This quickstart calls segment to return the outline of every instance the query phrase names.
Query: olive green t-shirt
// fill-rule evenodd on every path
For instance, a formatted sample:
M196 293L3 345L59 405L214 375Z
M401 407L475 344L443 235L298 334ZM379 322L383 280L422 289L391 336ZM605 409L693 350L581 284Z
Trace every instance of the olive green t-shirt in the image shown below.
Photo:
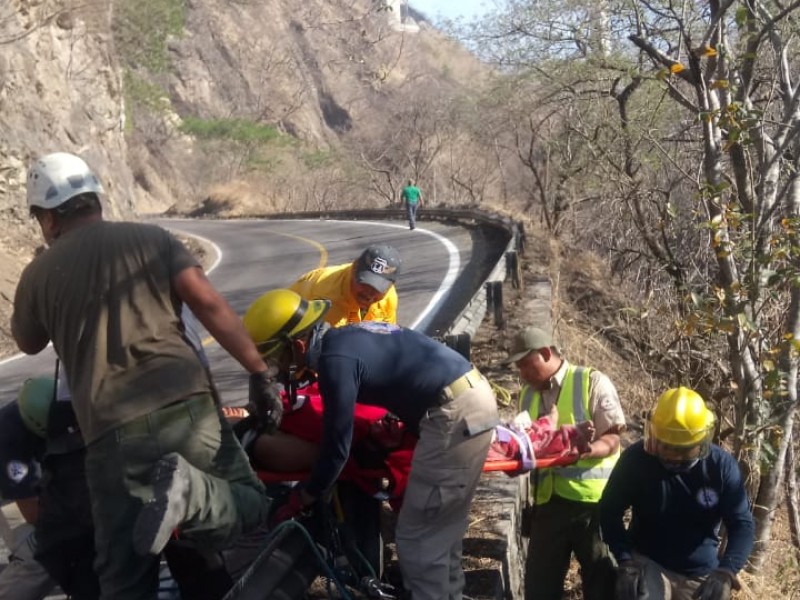
M100 221L77 228L62 235L43 253L32 261L23 272L16 292L13 319L16 331L49 336L62 362L73 396L73 404L82 433L87 444L122 424L193 394L209 392L209 383L204 369L184 334L183 325L179 317L181 304L172 287L172 278L186 268L198 268L198 264L182 244L168 232L158 226L134 223Z

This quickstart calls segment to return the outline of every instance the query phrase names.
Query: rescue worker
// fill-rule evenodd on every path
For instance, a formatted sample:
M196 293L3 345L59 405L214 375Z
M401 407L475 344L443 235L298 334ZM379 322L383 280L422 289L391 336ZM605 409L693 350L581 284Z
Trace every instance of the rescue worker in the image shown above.
M308 301L322 299L330 301L330 307L324 317L325 321L334 327L365 321L397 323L398 296L394 284L399 274L402 262L396 248L384 245L370 245L352 262L331 267L315 269L303 275L289 288ZM249 443L245 446L253 463L261 468L291 470L300 470L302 466L314 461L319 449L318 445L278 430L270 435L260 435Z
M329 305L324 300L306 301L291 290L281 289L265 293L250 306L244 317L245 326L265 358L278 364L281 372L287 376L305 364L317 374L323 408L323 437L318 457L307 481L293 490L287 503L277 511L277 522L303 512L331 489L349 455L353 433L355 404L366 404L386 408L419 434L396 531L398 559L404 586L414 600L461 599L465 579L461 564L462 539L466 531L470 506L486 457L494 426L499 422L495 398L489 383L461 354L419 332L388 323L364 322L332 330L323 320Z
M21 351L36 355L52 341L73 391L72 404L87 446L86 475L91 495L97 557L95 565L104 599L155 598L158 586L158 556L177 526L185 539L216 548L267 519L270 502L233 433L214 402L208 375L185 335L179 312L184 302L222 346L250 373L250 399L264 420L278 421L282 408L278 389L236 314L208 280L198 264L181 243L161 227L135 223L113 223L103 220L100 197L104 189L83 159L68 153L53 153L34 161L27 176L28 203L49 247L23 270L16 292L11 325L13 337Z
M594 369L571 364L564 358L548 333L536 327L526 327L514 337L510 354L504 362L516 364L523 383L519 397L520 412L514 420L517 426L525 428L557 407L558 425L573 425L590 419L594 424L595 436L577 462L567 466L536 470L531 477L531 495L534 505L530 510L529 544L525 570L525 596L527 600L559 600L561 596L572 552L580 563L583 597L588 600L601 600L607 597L613 584L613 563L606 545L600 537L597 505L608 477L619 456L620 448L620 433L625 429L625 420L615 387L606 375Z
M94 551L93 528L84 464L85 454L83 442L71 407L69 393L63 385L56 386L54 377L35 377L27 380L21 387L17 401L4 407L3 432L17 442L17 448L6 450L14 455L18 465L27 465L16 470L18 475L25 473L19 493L24 489L28 498L37 502L36 516L34 520L35 535L30 541L35 549L34 557L51 577L51 588L56 581L65 593L76 600L94 600L100 597L99 585L93 570Z
M16 399L0 408L0 499L7 501L15 501L25 523L5 534L13 534L13 540L5 539L10 548L9 563L0 573L0 598L15 598L19 600L43 600L57 584L41 564L34 557L36 550L35 525L38 519L38 490L42 472L41 460L44 450L44 439L27 428ZM19 398L25 398L31 387L27 382L20 391Z
M5 466L0 481L0 490L26 507L22 514L31 525L30 534L0 576L0 598L12 597L18 600L41 600L58 584L72 600L94 600L100 597L99 583L93 568L95 554L91 502L85 476L85 451L66 385L61 381L56 392L53 377L36 377L26 381L21 388L17 400L0 409L0 464ZM220 559L171 541L164 550L167 563L183 597L199 600L215 600L223 597L232 584L230 576L219 567ZM33 514L26 509L33 506Z
M398 296L394 285L399 275L402 262L397 249L387 245L371 245L362 252L358 258L349 263L316 269L302 275L290 288L306 300L327 299L332 304L325 317L325 321L335 327L363 321L373 321L397 323Z
M731 454L711 443L715 420L698 393L684 386L663 392L646 426L644 440L635 443L625 450L613 471L600 502L601 525L603 534L619 564L616 597L620 600L663 598L679 600L728 600L732 588L738 589L737 573L746 563L754 543L754 524L747 495L737 462ZM719 529L724 522L728 541L721 555ZM631 522L626 530L623 519L627 508L631 508Z

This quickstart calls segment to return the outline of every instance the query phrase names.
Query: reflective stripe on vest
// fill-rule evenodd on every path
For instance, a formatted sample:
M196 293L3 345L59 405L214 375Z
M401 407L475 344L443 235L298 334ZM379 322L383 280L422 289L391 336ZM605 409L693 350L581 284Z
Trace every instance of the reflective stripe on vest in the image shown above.
M531 495L537 504L543 504L549 501L554 491L559 496L567 499L584 502L598 502L611 471L619 458L620 450L610 456L599 459L582 459L571 465L538 470L533 474ZM558 426L577 423L588 419L590 394L589 390L591 369L569 364L557 398ZM541 406L541 393L527 385L522 388L520 396L520 408L529 412L532 420L538 419Z

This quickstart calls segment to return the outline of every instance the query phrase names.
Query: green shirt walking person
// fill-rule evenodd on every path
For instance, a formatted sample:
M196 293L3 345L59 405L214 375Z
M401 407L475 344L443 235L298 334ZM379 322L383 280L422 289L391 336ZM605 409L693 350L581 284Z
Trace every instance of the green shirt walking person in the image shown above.
M419 188L415 186L412 180L408 180L407 184L403 189L401 193L401 204L405 204L409 225L409 229L414 231L415 227L416 217L417 211L423 200L421 192Z

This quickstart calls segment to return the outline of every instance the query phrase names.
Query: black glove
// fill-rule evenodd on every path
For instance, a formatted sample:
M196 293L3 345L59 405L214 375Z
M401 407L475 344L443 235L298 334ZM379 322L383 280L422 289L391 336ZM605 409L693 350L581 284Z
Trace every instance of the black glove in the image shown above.
M643 564L634 560L628 560L623 562L618 566L614 597L617 600L647 600L650 593L646 590Z
M278 428L281 422L284 409L281 394L283 387L268 371L251 374L249 378L249 401L261 425L266 433L274 433Z
M730 600L731 594L734 581L734 577L730 572L722 570L715 570L710 573L691 597L696 600Z

